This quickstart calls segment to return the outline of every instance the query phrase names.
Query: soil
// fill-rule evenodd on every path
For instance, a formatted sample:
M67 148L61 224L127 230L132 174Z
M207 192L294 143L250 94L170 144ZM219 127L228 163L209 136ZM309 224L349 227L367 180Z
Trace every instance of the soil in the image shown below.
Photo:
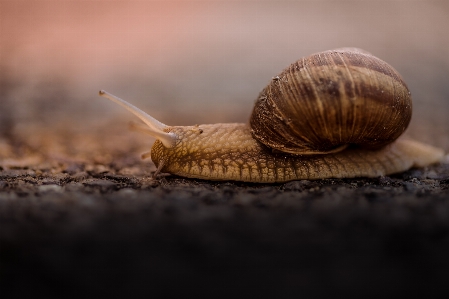
M97 296L188 297L201 295L213 298L220 296L242 296L276 298L304 296L322 297L331 295L380 296L406 296L418 293L429 297L449 290L447 275L449 267L449 162L390 176L373 179L331 179L312 181L303 180L279 184L250 184L235 182L211 182L164 175L155 180L150 177L155 165L112 150L111 154L89 159L71 159L55 155L51 158L23 148L17 150L15 158L3 159L0 165L0 270L1 292L12 296L3 298L44 296L48 298Z

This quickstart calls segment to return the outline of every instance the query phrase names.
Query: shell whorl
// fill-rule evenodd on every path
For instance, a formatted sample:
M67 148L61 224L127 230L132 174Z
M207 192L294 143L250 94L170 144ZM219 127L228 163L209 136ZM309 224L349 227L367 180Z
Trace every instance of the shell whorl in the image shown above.
M270 83L258 96L250 120L252 134L257 140L274 149L285 152L297 154L317 154L337 151L350 144L373 149L379 148L397 139L405 130L410 122L412 111L411 95L405 83L397 71L387 63L367 52L356 48L344 48L317 53L299 60L291 65L274 78Z

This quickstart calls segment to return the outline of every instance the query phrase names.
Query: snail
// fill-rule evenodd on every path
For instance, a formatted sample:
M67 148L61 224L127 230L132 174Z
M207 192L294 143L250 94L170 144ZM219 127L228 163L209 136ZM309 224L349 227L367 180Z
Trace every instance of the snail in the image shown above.
M296 61L271 80L258 96L249 123L210 124L190 126L167 126L125 101L103 90L99 94L124 107L141 119L148 127L134 125L135 129L157 138L150 153L144 154L143 158L151 157L157 168L154 177L161 171L186 177L213 180L231 180L262 183L282 182L304 179L378 177L405 171L413 167L423 167L441 160L444 154L443 150L412 140L399 138L410 122L412 111L411 95L407 86L398 72L388 64L366 51L356 48L343 48L316 53Z

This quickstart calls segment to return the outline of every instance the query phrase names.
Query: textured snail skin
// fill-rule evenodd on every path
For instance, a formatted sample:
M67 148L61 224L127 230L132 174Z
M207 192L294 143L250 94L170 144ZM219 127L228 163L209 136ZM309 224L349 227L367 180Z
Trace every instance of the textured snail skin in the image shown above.
M158 166L163 163L160 171L187 177L211 180L233 180L260 183L284 182L293 180L306 179L369 177L376 177L401 172L413 167L423 167L439 161L445 155L442 150L415 141L400 139L378 150L370 150L359 148L349 148L337 153L322 155L294 155L286 153L274 152L264 145L252 138L250 127L246 124L214 124L186 127L168 127L165 131L175 133L178 137L175 147L167 149L158 139L154 144L151 153L152 160Z

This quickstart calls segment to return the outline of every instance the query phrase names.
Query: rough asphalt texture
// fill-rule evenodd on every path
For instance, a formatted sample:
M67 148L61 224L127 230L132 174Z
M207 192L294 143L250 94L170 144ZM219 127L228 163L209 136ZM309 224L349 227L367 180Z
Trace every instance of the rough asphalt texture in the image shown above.
M115 153L116 159L97 158L87 162L72 160L27 157L27 152L22 150L23 158L4 159L0 167L0 271L1 293L11 296L3 298L44 296L48 298L80 297L86 294L97 297L101 295L128 297L136 295L155 298L193 295L265 297L269 298L320 297L331 295L351 295L377 297L385 295L403 297L418 293L431 297L442 292L448 292L449 248L449 162L396 175L374 179L330 179L314 181L296 181L283 184L246 184L235 182L211 182L167 176L154 180L148 175L155 169L153 164Z

